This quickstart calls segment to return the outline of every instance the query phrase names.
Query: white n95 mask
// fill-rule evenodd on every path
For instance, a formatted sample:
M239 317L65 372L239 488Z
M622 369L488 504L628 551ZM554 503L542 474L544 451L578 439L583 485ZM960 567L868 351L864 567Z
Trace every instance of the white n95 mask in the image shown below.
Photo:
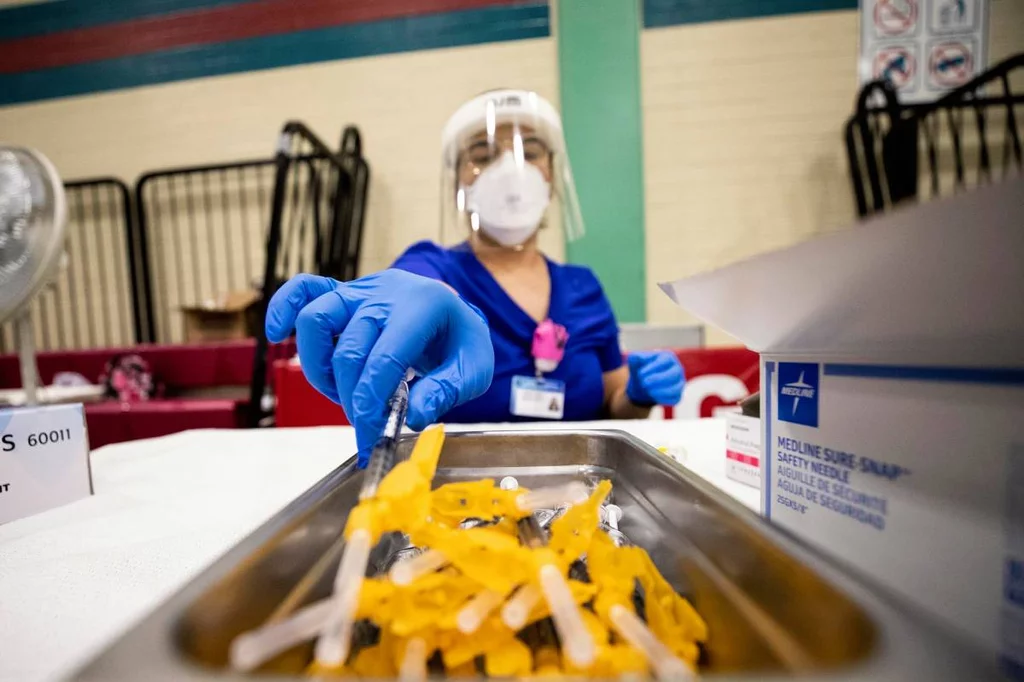
M551 187L541 171L534 165L528 162L518 164L512 151L505 151L499 159L485 168L473 184L466 188L466 207L471 214L475 214L480 227L491 239L504 246L518 246L528 240L538 229L551 198ZM473 228L478 227L473 219Z

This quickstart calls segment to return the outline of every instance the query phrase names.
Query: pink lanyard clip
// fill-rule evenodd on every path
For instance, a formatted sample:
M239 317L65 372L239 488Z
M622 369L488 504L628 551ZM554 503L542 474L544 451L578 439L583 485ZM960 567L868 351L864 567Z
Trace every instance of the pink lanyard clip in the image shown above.
M565 348L569 335L565 327L554 322L550 319L545 319L537 327L533 335L532 352L537 373L550 372L554 371L564 357Z

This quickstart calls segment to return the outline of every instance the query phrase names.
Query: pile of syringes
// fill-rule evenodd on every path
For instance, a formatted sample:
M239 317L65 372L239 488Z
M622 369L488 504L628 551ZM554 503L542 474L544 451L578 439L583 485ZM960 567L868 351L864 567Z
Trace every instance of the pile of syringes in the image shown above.
M514 478L451 483L431 489L444 438L443 427L432 427L420 435L409 459L395 464L396 448L408 400L408 387L404 381L392 400L387 426L373 451L357 505L349 514L332 594L238 636L231 646L231 666L247 672L302 642L315 641L309 675L317 677L367 677L423 680L430 676L465 677L516 677L576 675L596 677L651 676L663 680L693 677L708 628L689 602L671 587L643 549L632 545L618 529L622 511L608 502L612 483L575 481L545 488L523 489ZM392 548L377 565L371 566L372 549L391 541Z

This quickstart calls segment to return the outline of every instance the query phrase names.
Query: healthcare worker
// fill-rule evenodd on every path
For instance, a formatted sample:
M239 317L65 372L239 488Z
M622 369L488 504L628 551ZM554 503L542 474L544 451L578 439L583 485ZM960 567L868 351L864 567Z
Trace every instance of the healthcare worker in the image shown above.
M538 231L557 223L570 241L584 232L559 116L552 105L532 91L495 90L471 99L452 115L442 134L442 234L461 234L465 240L450 249L427 241L415 244L387 270L347 283L304 274L292 279L275 294L268 308L266 330L269 340L279 343L295 330L302 368L313 386L343 407L356 429L361 459L365 459L384 423L387 402L410 366L420 377L411 385L408 425L418 430L440 419L451 422L501 422L517 420L627 418L645 417L654 404L673 405L679 401L684 383L683 369L671 352L633 352L624 365L614 314L594 273L582 266L556 264L538 250Z

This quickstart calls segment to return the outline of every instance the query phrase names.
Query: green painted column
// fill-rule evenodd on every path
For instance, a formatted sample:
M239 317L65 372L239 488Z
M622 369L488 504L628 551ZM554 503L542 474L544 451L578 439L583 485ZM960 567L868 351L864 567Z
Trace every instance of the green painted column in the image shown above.
M559 61L561 105L566 138L586 230L585 237L567 245L568 261L589 266L596 272L621 322L641 322L646 320L645 285L646 276L642 134L639 42L642 19L640 0L554 0Z

